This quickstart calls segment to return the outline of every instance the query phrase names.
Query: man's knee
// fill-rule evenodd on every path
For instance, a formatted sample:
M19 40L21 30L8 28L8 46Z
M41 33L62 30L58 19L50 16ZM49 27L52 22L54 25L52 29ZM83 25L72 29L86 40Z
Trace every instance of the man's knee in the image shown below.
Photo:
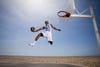
M43 36L43 33L39 33L39 36Z

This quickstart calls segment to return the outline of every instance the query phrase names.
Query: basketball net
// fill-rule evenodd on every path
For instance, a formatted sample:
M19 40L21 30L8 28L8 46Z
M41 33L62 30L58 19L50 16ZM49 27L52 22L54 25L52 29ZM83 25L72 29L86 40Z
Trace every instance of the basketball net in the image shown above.
M60 23L68 23L69 22L69 18L58 17Z

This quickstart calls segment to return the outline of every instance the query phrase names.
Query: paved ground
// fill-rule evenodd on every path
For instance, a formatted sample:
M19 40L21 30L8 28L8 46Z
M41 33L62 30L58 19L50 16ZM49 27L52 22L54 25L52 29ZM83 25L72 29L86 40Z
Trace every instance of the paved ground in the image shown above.
M81 67L79 66L70 65L64 64L37 64L25 63L0 63L0 67Z

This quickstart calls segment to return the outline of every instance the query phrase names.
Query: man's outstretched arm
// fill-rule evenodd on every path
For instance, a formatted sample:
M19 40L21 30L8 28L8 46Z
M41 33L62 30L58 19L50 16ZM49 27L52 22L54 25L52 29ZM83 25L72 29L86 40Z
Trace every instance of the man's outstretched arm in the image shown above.
M42 27L36 30L33 31L36 32L37 32L41 30L45 29L45 27Z
M50 24L52 28L56 30L61 31L61 29L56 28L56 27L51 24Z

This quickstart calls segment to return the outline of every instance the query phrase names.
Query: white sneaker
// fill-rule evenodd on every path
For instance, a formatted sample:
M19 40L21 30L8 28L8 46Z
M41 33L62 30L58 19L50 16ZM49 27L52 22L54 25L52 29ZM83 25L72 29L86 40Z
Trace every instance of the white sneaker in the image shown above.
M29 44L29 46L33 46L32 47L36 44L36 41L34 41L34 42Z

